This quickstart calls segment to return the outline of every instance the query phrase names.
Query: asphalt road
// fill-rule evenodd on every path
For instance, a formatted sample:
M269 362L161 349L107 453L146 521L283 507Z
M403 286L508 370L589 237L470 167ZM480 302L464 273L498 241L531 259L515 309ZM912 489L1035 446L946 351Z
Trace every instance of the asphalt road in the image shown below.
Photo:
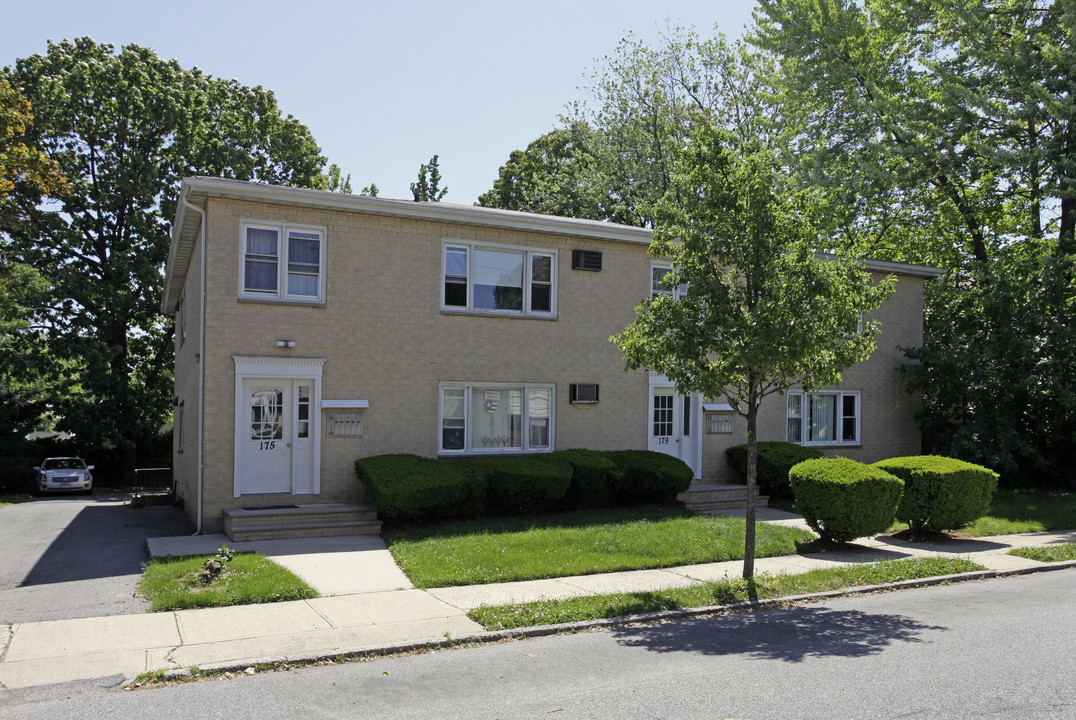
M1076 641L1076 570L1068 570L842 599L781 610L557 636L425 654L132 691L108 691L102 682L0 692L0 714L7 720L57 718L259 718L523 718L592 719L677 718L797 720L859 718L1001 719L1076 718L1076 686L1071 677Z
M150 537L192 534L195 528L180 511L173 507L130 508L128 494L95 494L91 496L48 496L0 509L0 623L26 622L146 612L147 604L134 596L135 586L141 576L142 564L146 561L145 540Z

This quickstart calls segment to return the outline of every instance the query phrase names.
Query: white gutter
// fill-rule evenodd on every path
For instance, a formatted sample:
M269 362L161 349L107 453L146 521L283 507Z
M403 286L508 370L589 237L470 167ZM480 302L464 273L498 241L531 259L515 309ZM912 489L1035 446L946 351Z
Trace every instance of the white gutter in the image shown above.
M205 375L206 279L206 213L188 201L189 187L187 194L180 195L182 204L200 215L200 287L199 291L200 303L198 365L199 436L197 446L197 515L195 536L203 533L203 498L204 478L203 455L205 408L204 391Z

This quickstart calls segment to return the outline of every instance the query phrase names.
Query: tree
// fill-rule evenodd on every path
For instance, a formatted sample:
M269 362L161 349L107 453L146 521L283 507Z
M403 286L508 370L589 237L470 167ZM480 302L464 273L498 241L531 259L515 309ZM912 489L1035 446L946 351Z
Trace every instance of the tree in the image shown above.
M138 445L150 441L170 413L172 347L170 325L158 313L162 276L181 177L201 174L305 187L317 187L325 161L305 125L281 113L271 91L212 77L161 59L152 50L129 44L116 53L111 46L83 38L49 45L46 54L20 59L3 73L32 102L35 117L26 139L58 164L71 186L71 193L47 204L41 189L19 184L11 197L25 222L3 224L3 254L37 269L50 286L49 297L31 315L42 328L56 366L73 369L74 375L53 403L63 428L73 432L89 448L115 447L122 455L122 472L128 476L136 465Z
M728 43L722 36L706 39L689 30L669 29L661 47L652 48L630 35L620 42L614 55L603 58L589 85L590 102L573 105L562 119L563 126L544 135L522 151L514 151L501 171L493 189L480 198L481 205L603 220L642 227L653 227L652 208L670 188L670 160L698 123L712 124L745 139L754 138L770 145L772 133L761 80L768 74L768 60L741 43Z
M924 348L909 351L908 387L925 395L922 423L929 449L992 466L1010 481L1025 482L1031 469L1076 484L1076 365L1068 360L1076 343L1076 275L1076 6L1069 0L906 0L899 2L832 0L761 0L752 41L779 61L774 91L803 180L826 186L846 209L830 233L858 253L884 258L928 263L951 269L946 282L928 286Z
M524 150L513 151L505 165L501 167L493 188L477 198L479 206L597 220L610 219L612 212L606 201L607 194L596 175L600 161L596 145L598 139L585 121L572 121L539 137Z
M448 187L440 188L441 178L438 162L438 155L434 154L428 163L423 163L419 168L417 183L412 183L411 188L415 200L439 202L448 192Z
M352 190L350 173L344 177L340 167L336 163L331 163L325 174L320 176L318 180L314 183L314 189L350 194Z
M748 461L747 468L748 500L743 577L752 578L754 565L758 411L764 398L800 383L806 390L839 382L842 370L869 357L879 328L876 320L859 329L861 315L879 306L892 290L892 278L876 284L857 262L833 257L818 258L813 250L821 241L812 192L795 188L771 150L702 123L695 128L688 145L671 164L670 191L656 209L656 226L650 254L673 260L673 269L665 278L670 287L687 285L679 300L663 295L639 305L634 323L611 339L623 350L628 368L648 367L668 377L681 393L700 392L706 397L724 396L747 423Z
M0 222L11 224L17 219L11 215L17 210L9 198L17 184L25 184L37 188L42 194L52 196L62 195L68 188L57 164L38 149L24 143L24 137L33 124L33 116L31 104L22 94L5 79L0 78Z

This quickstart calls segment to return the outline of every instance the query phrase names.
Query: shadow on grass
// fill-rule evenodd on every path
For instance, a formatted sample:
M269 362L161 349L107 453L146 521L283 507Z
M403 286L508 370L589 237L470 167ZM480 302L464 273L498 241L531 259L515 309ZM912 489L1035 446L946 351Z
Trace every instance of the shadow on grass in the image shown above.
M800 607L794 609L760 613L749 613L679 621L675 623L615 628L612 632L619 643L660 653L691 652L712 655L739 655L759 659L774 659L799 663L811 657L863 657L877 654L896 643L929 643L931 634L947 631L945 627L925 624L899 615L873 614L855 610L838 610L822 607Z

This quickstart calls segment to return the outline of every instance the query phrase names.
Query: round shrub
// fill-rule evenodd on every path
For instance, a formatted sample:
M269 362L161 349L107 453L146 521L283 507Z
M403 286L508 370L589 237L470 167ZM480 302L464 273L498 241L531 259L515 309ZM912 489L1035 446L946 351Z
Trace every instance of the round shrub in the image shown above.
M789 483L789 471L795 465L806 460L822 458L824 454L817 449L783 441L759 441L757 445L757 460L756 483L760 493L768 496L773 499L792 499L792 493ZM731 466L745 478L747 474L747 443L730 447L726 451L726 456Z
M896 514L898 520L908 523L911 530L917 533L958 529L980 517L988 511L998 480L998 474L987 468L960 460L938 456L909 456L878 461L873 465L904 480L905 490Z
M795 499L797 510L822 538L838 543L845 543L857 538L878 534L889 528L893 522L903 486L901 479L880 469L845 458L805 460L790 469L790 483Z

